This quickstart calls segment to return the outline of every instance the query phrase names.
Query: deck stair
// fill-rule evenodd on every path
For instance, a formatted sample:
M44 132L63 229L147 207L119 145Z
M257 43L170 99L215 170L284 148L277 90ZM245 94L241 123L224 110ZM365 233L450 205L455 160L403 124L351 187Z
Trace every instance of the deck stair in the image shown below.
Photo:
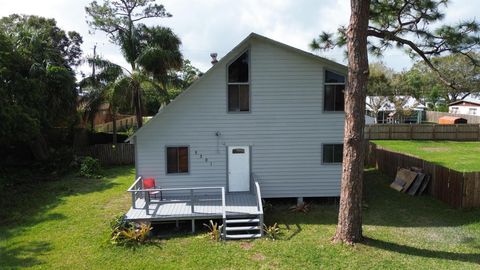
M224 225L224 239L228 240L241 239L249 239L258 238L262 237L263 233L262 226L262 219L261 214L257 215L249 215L238 217L240 216L230 217L228 215Z

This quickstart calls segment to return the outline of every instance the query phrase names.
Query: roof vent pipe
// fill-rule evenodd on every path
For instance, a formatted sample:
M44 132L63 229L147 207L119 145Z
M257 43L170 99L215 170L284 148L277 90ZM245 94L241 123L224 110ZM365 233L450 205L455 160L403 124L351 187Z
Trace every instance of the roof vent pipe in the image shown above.
M214 65L218 62L217 58L218 54L214 52L215 53L211 53L210 55L212 59L211 62L212 65Z

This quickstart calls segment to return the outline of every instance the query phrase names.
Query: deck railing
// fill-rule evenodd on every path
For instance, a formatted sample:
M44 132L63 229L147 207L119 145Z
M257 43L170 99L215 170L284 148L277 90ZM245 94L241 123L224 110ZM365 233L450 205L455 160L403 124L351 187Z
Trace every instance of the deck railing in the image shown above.
M185 192L189 193L189 199L185 200L180 200L176 199L174 200L162 199L157 203L180 202L189 202L191 207L191 212L194 213L195 202L203 200L196 200L194 192L201 190L220 190L221 194L221 199L217 199L222 201L222 218L225 222L226 218L226 204L225 187L199 187L177 188L160 188L144 189L143 186L142 178L140 175L136 180L130 187L127 191L131 193L132 197L132 208L137 209L136 203L138 199L144 199L145 203L144 208L147 212L151 202L150 194L153 192ZM216 199L208 199L211 201Z
M257 199L257 209L259 214L260 222L260 226L263 226L264 222L263 215L263 205L261 193L260 186L258 182L258 178L253 172L252 175L252 179L254 183L255 187L255 191ZM263 228L260 228L260 231L262 237L263 235Z

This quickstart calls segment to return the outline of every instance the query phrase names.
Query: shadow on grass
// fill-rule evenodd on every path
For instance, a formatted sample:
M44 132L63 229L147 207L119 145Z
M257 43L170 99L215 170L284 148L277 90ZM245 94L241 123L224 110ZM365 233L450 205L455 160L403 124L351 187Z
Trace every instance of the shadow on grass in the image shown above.
M416 256L428 258L438 259L442 259L480 264L480 253L460 253L454 252L440 251L418 248L384 241L371 238L365 238L364 244L375 248L407 255L412 256Z
M34 242L8 245L4 247L0 247L0 265L2 269L15 269L19 268L30 267L44 263L38 259L38 256L44 254L48 252L52 249L50 244L48 242L40 241L41 242L36 241Z
M88 179L70 175L57 180L38 181L26 179L20 179L13 177L8 182L0 191L0 233L0 238L5 244L0 245L0 267L14 268L27 266L31 266L42 263L36 257L52 249L50 242L32 242L18 243L6 242L11 238L36 225L48 221L62 220L66 218L64 214L60 213L48 213L48 211L63 203L67 197L85 194L95 192L101 192L112 188L119 184L112 182L116 177L128 175L132 172L132 167L125 166L105 170L105 179Z

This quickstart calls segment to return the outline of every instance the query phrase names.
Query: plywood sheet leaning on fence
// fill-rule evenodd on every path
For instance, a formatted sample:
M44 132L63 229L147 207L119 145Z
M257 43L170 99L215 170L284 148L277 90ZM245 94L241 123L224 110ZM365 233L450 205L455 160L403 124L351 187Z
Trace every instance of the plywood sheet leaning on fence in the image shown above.
M394 181L391 185L392 188L398 191L406 192L414 181L417 175L417 173L409 170L407 169L399 169L397 173ZM401 187L400 191L399 187Z
M376 168L380 171L393 178L397 175L398 168L407 168L416 167L421 169L421 173L425 174L423 181L415 194L418 195L425 193L429 194L455 208L461 208L480 207L480 172L462 172L451 169L435 163L424 160L402 153L395 152L381 147L373 143L369 143L366 148L367 155L366 162L366 166L371 166Z
M416 195L423 183L426 175L422 173L417 173L417 176L414 182L411 186L409 190L408 189L408 194L413 196ZM420 193L419 194L420 196Z

